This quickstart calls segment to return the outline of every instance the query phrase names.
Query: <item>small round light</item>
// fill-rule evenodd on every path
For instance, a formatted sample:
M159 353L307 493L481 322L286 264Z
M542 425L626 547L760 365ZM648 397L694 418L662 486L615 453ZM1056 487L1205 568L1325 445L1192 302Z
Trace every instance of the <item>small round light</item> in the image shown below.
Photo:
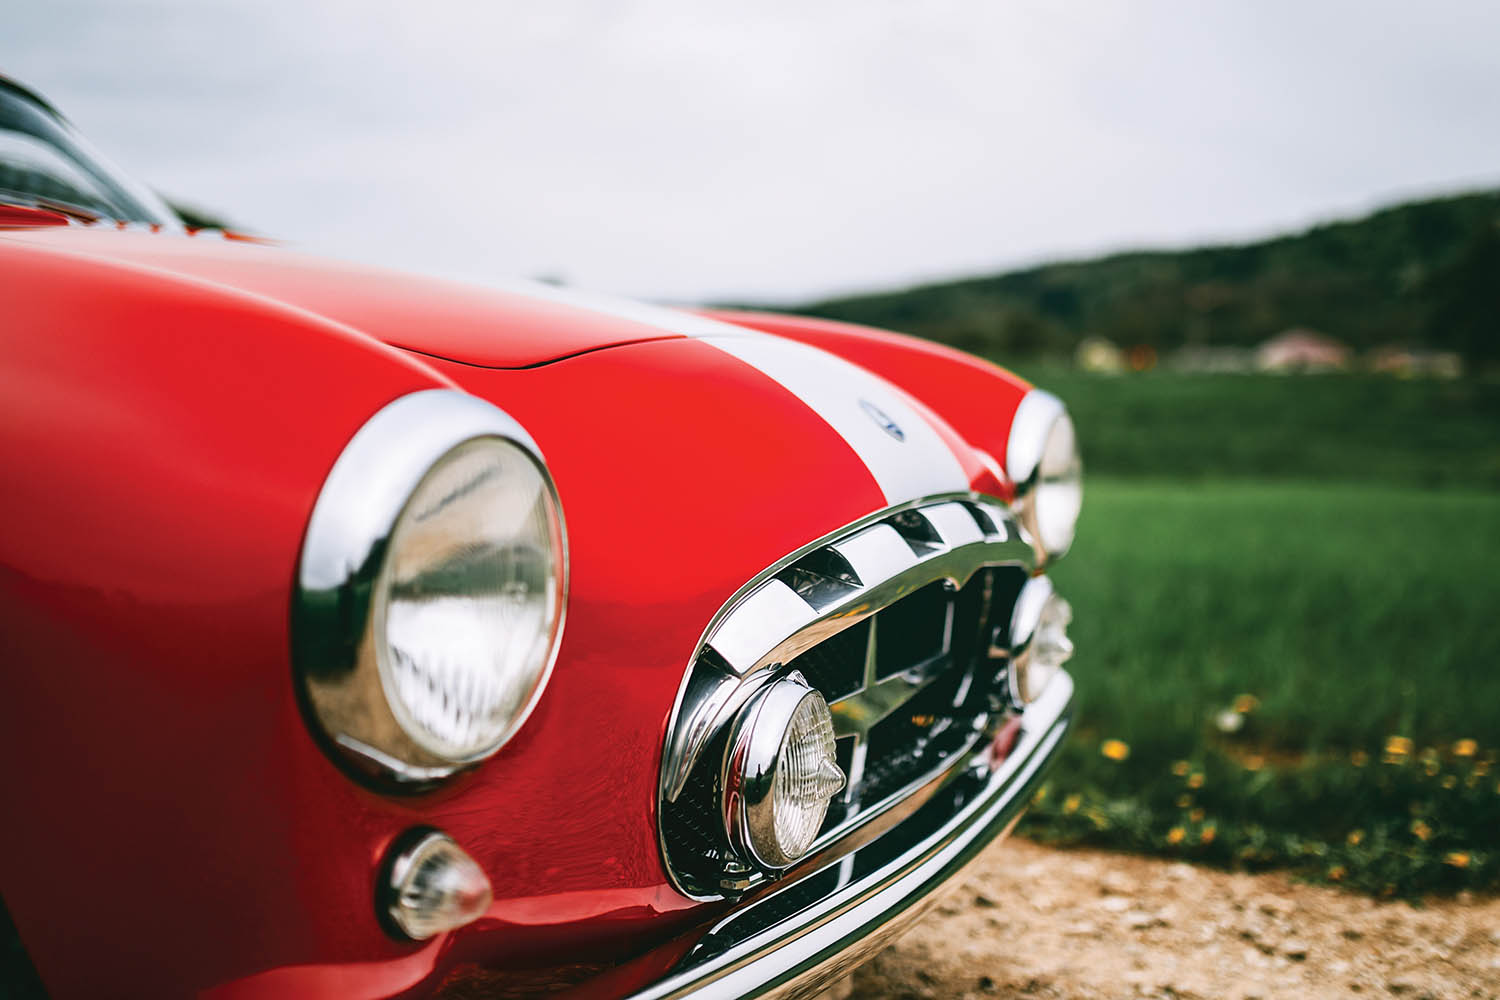
M742 709L731 732L723 783L726 827L733 846L763 868L780 869L793 864L810 850L826 815L829 802L843 788L846 778L836 762L832 717L823 698L795 673L768 685Z
M1049 393L1034 389L1024 397L1013 419L1007 454L1007 473L1015 484L1017 493L1016 508L1021 522L1033 539L1041 557L1055 559L1065 554L1073 542L1082 500L1082 466L1073 423L1062 403Z
M499 438L477 438L455 447L430 470L405 506L393 533L385 570L377 586L375 610L376 652L381 684L402 729L424 750L445 760L468 761L491 753L517 729L544 679L561 614L561 555L556 506L538 467L523 450Z
M1018 597L1012 615L1008 682L1012 701L1019 708L1036 701L1073 653L1074 647L1065 630L1072 620L1072 606L1055 591L1048 577L1038 576L1028 581Z
M448 836L435 830L419 834L396 852L387 866L387 875L382 892L384 915L402 936L415 940L426 940L436 935L465 925L484 915L492 900L492 886L479 865Z

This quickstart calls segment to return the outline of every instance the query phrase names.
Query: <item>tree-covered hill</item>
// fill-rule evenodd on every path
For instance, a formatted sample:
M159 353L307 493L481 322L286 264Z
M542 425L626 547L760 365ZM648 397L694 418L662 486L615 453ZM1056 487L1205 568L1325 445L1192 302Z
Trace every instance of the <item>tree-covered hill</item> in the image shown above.
M1500 190L1401 204L1357 220L1318 225L1304 232L1253 243L1164 251L1126 252L1094 260L1055 263L998 275L825 301L796 307L795 311L904 331L984 354L1068 353L1086 336L1102 336L1122 346L1147 345L1163 351L1185 345L1252 345L1293 327L1312 328L1361 349L1392 343L1458 351L1474 362L1500 360Z

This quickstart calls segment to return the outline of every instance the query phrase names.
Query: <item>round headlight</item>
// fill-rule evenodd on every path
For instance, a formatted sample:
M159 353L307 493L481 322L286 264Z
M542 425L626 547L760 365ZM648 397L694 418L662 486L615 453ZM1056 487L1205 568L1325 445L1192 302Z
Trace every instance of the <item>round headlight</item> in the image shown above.
M1033 390L1024 397L1014 416L1007 448L1007 473L1016 487L1016 507L1019 520L1031 536L1041 558L1057 558L1066 553L1073 540L1082 500L1082 467L1073 424L1062 403L1055 396L1040 390Z
M401 727L417 744L436 756L455 761L473 760L495 750L515 730L540 688L561 614L561 558L557 508L541 470L524 451L508 441L486 436L467 441L446 454L423 479L398 520L375 596L375 649L381 684Z
M1072 609L1068 602L1056 593L1051 581L1044 575L1027 580L1016 600L1010 625L1009 692L1013 704L1021 708L1037 700L1075 650L1066 630L1072 619Z
M779 869L789 866L808 853L821 827L830 801L844 786L846 778L836 762L832 717L822 695L808 687L798 674L770 683L747 703L736 719L729 738L722 783L725 824L732 846L764 868Z
M403 780L428 782L492 754L517 731L538 699L557 651L565 602L566 560L561 508L536 446L512 419L490 405L455 392L436 390L404 397L379 412L351 441L331 472L315 507L304 548L294 620L297 662L313 712L326 735L355 762Z

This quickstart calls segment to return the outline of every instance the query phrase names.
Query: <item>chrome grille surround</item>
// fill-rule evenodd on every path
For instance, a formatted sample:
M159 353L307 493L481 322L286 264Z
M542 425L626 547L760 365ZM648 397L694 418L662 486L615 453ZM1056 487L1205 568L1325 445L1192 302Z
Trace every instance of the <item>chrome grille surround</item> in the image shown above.
M994 568L1010 567L1017 589L1036 567L1033 545L1001 501L967 492L930 497L877 512L795 552L757 576L730 599L709 624L682 685L667 732L659 785L658 832L667 872L679 890L700 901L738 895L766 881L768 876L735 855L723 840L717 816L702 807L723 755L722 737L740 707L766 683L799 668L830 703L838 738L849 741L849 785L798 871L822 868L882 833L963 770L985 765L975 746L999 727L1006 685L1004 651L995 647L994 633L1007 634L1011 605L995 585ZM984 709L955 720L948 744L917 773L894 771L894 780L879 781L883 761L866 759L872 730L923 694L960 703L977 683L993 693ZM902 604L944 607L940 645L929 655L899 661L892 670L879 642L882 614ZM961 657L955 650L955 607L971 607L963 626L985 629ZM712 879L674 862L674 846L680 854L715 870ZM819 656L840 646L843 660L853 659L853 674L830 660L826 669ZM863 797L869 774L877 794Z

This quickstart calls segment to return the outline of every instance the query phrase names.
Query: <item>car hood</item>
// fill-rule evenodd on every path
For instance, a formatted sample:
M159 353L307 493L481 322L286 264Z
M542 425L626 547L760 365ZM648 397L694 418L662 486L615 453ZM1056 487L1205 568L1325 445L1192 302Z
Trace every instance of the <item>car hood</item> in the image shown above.
M466 364L497 368L524 368L610 346L708 333L731 334L739 328L677 311L566 291L536 282L501 281L479 286L320 258L207 232L195 236L77 226L2 232L0 238L42 245L54 250L99 257L220 285L310 312L395 347Z

